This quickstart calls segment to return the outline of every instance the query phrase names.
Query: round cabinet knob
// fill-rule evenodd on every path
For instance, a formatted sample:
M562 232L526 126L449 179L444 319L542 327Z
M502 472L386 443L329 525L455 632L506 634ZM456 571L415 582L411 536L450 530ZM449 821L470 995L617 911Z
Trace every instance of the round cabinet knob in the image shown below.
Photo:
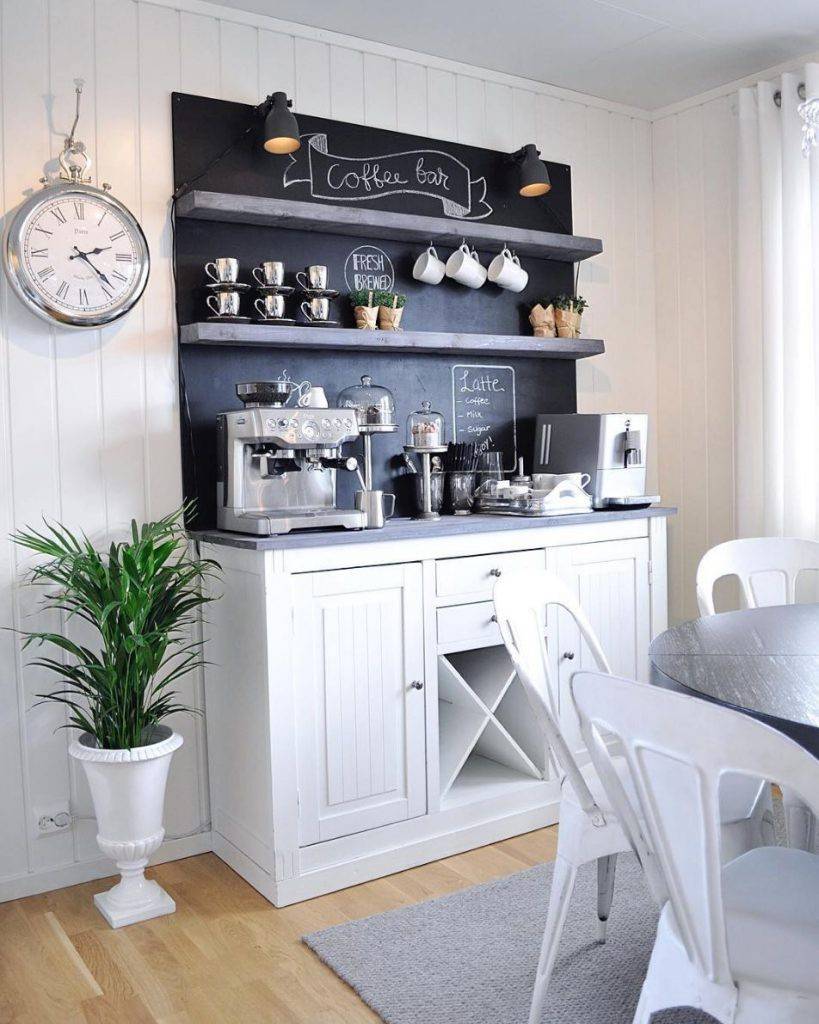
M490 570L490 576L496 577L500 577L502 574L502 570L498 568L494 568Z
M574 660L576 654L572 651L567 651L563 653L563 658L570 661Z
M422 690L424 687L424 683L419 680L413 680L410 685L410 687L416 690Z

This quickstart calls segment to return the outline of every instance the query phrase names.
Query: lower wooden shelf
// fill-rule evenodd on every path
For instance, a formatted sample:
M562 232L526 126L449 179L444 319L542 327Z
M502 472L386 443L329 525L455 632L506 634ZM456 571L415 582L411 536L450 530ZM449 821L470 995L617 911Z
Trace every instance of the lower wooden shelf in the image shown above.
M525 336L411 331L392 332L359 330L352 328L297 326L289 327L254 323L242 324L204 321L180 325L180 343L187 345L267 347L282 349L300 348L371 351L484 354L575 360L601 354L605 351L604 341L597 339L536 338Z

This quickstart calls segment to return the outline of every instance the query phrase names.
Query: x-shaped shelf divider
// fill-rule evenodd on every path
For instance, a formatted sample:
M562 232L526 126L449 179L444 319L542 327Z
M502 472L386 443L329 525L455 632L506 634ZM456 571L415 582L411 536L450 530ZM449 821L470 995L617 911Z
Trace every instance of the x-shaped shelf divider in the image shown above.
M545 773L524 750L497 716L501 704L513 685L521 687L504 648L496 647L438 656L439 746L441 798L448 793L470 755L474 752L530 777L543 778Z

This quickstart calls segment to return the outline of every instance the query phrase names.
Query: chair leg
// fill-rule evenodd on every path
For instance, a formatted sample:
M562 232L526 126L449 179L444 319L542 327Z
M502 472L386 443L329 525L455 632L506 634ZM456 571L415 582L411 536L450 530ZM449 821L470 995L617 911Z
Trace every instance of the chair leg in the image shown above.
M613 898L617 855L614 854L597 859L597 879L598 889L597 904L598 926L598 941L604 944L606 940L607 925Z
M577 873L577 867L559 855L555 863L546 924L529 1017L529 1024L541 1024L545 999L569 904L570 897L574 887Z

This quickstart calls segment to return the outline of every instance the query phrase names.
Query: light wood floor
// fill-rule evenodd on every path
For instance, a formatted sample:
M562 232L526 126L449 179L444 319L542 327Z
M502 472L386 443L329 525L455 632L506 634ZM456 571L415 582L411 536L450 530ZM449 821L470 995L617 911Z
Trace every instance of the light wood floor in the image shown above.
M380 1019L299 941L304 933L453 892L554 858L557 830L551 827L283 909L274 908L212 853L163 865L149 871L177 901L177 914L114 931L107 926L93 906L91 896L114 883L98 881L0 905L0 1024L257 1024L362 1024Z

